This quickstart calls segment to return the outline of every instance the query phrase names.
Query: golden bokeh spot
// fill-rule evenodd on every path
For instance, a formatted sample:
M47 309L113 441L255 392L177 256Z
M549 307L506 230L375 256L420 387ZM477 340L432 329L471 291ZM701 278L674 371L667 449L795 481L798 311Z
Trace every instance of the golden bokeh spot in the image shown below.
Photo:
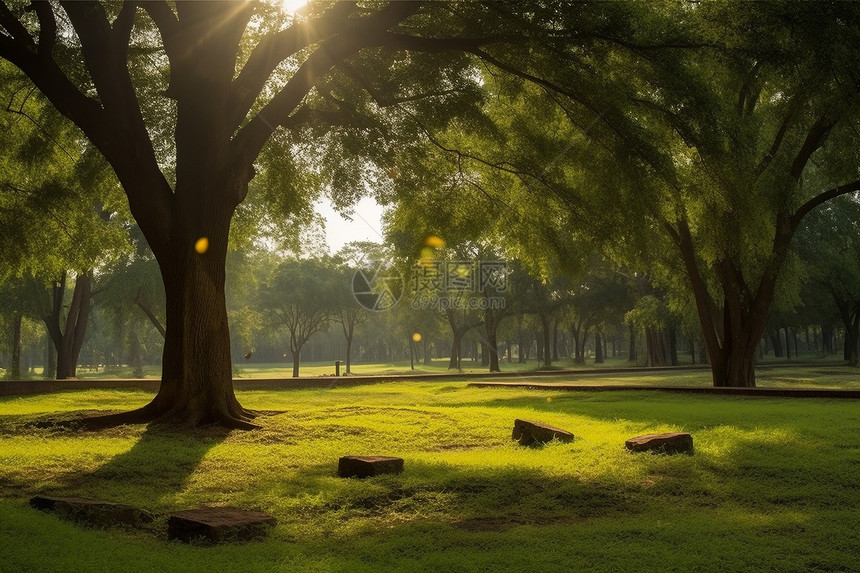
M196 242L194 247L196 252L200 254L204 254L208 250L209 244L209 240L205 237L200 237Z
M461 277L466 277L470 274L471 270L469 266L467 265L459 265L456 270L457 274Z
M430 236L426 239L425 243L428 247L441 248L445 246L445 243L443 239L437 236Z
M420 333L417 332L413 334L412 337L413 342L417 342L416 343L421 341L422 337Z
M546 400L548 403L552 402L552 398L551 397L547 397Z

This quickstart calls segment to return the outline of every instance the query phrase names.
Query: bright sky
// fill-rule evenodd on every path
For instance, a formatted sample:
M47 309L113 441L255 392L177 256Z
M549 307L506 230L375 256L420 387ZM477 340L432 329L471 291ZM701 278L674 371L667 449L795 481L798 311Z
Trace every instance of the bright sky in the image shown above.
M307 3L307 0L281 0L281 4L286 12L293 13Z
M315 203L315 211L326 219L326 241L332 254L336 253L346 243L357 241L369 241L377 243L383 243L381 215L384 209L371 197L365 197L355 205L351 217L351 221L340 216L332 207L328 200L322 200Z

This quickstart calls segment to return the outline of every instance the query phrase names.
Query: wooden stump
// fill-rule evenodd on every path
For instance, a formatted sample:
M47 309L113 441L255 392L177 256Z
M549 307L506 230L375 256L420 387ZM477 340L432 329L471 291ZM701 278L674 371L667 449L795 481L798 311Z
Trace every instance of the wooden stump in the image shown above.
M556 439L562 442L571 442L575 439L572 433L562 429L540 422L516 419L514 425L511 439L518 440L520 445L527 446L538 445L542 445Z
M141 510L127 505L85 498L37 496L30 499L30 506L36 509L52 513L63 519L80 523L84 523L98 527L111 527L120 526L141 527L143 524L153 522L153 517Z
M276 525L276 518L263 512L251 511L230 507L210 507L183 511L169 515L168 523L168 539L175 539L188 543L219 544L263 539L270 528Z
M692 455L694 451L693 444L693 439L690 433L662 433L643 435L628 439L625 443L626 449L636 452L650 451L653 453L662 453L669 454L684 453Z
M398 474L402 472L404 468L404 459L396 457L374 456L344 456L339 459L338 468L338 475L345 478L352 477L365 478L385 474Z

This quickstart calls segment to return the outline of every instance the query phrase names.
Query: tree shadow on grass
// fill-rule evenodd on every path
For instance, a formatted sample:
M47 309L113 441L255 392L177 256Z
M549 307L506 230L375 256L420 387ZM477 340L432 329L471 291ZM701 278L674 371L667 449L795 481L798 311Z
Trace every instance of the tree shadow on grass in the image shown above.
M68 472L54 482L38 489L41 495L84 497L131 505L156 514L170 508L173 496L186 488L190 478L208 452L220 443L230 434L231 430L216 427L191 430L164 425L149 424L132 447L126 451L116 455L91 472ZM125 426L110 430L99 431L94 434L106 433L108 439L124 432L135 432L135 426ZM73 436L78 432L71 429L68 433ZM84 435L91 432L82 432L78 435Z

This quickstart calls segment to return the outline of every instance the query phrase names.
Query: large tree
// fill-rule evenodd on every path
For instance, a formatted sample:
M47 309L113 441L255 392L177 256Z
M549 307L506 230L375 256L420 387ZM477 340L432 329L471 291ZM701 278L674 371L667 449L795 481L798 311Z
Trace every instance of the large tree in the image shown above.
M112 166L125 191L133 215L159 263L166 294L166 327L162 382L157 396L147 406L104 422L171 420L189 424L215 423L248 428L253 415L240 405L233 393L224 287L229 224L255 173L255 162L266 145L282 144L276 155L284 156L311 137L346 156L393 153L385 147L384 131L368 114L393 101L408 102L413 112L448 108L475 78L464 58L439 53L474 48L502 32L481 5L436 5L408 2L362 5L352 2L312 4L303 17L282 15L276 6L260 2L181 1L107 2L69 0L60 2L0 3L0 55L21 69L56 108L75 123ZM324 155L317 166L331 184L361 190L362 162L337 161L338 153ZM298 196L288 175L282 183L284 205ZM333 126L361 127L340 139ZM405 50L431 52L426 59L412 59Z
M606 243L618 254L645 249L683 272L694 298L716 386L755 386L755 356L795 229L809 212L834 197L860 190L856 156L860 55L860 4L844 2L816 4L773 1L761 3L608 3L592 34L582 35L583 6L572 3L547 3L534 11L530 32L541 38L530 52L511 52L501 59L485 55L485 60L517 80L496 79L491 85L499 86L490 108L503 136L464 146L459 132L427 137L457 158L457 169L490 169L510 175L508 185L484 188L522 219L522 213L543 211L546 226L555 227L562 242L543 243L564 258L571 227Z

